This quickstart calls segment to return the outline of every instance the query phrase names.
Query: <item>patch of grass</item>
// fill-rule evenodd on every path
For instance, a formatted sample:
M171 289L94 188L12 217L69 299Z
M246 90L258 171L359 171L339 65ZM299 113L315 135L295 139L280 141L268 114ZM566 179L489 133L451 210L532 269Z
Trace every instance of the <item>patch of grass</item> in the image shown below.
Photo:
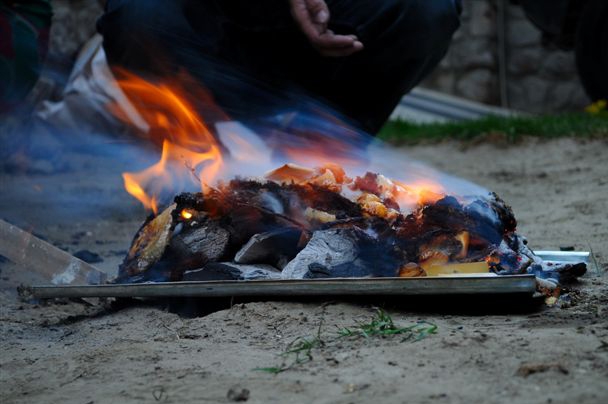
M322 321L319 325L316 336L311 338L298 337L288 345L287 349L279 355L282 359L281 364L276 366L254 368L253 371L261 371L273 374L278 374L299 365L310 361L313 359L312 350L324 344L323 340L321 338L321 333Z
M524 136L530 136L547 138L564 137L601 137L608 136L608 113L604 111L596 114L584 113L576 113L559 115L503 117L491 116L476 120L455 122L422 124L409 122L400 120L388 122L379 133L379 137L384 140L395 143L414 143L422 141L436 141L446 139L453 139L470 140L480 136L495 134L500 134L510 141L515 141Z
M366 338L377 336L385 336L402 335L402 341L411 340L418 341L432 334L436 333L437 327L436 325L424 322L420 322L406 327L399 327L395 325L391 316L382 309L378 309L375 317L368 323L363 323L351 328L343 328L338 330L338 334L342 337L347 337L360 336Z
M325 340L321 336L322 322L318 327L316 336L307 338L303 337L299 337L290 343L285 351L279 354L282 360L280 365L265 367L259 367L252 370L259 371L275 374L281 373L294 367L313 360L312 350L321 348L326 345L344 338L362 337L367 339L373 337L391 337L397 335L401 336L401 342L408 341L418 341L423 339L431 334L435 334L437 329L436 325L424 322L420 322L406 327L399 327L395 325L393 320L390 315L381 309L377 309L375 316L371 319L369 323L362 323L352 327L338 329L337 335Z

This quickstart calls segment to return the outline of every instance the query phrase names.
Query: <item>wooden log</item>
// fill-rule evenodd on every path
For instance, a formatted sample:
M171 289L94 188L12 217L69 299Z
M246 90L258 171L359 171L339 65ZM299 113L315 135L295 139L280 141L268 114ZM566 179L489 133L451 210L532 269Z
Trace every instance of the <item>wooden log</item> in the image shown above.
M284 279L300 279L322 277L358 277L371 275L371 267L358 262L361 254L360 247L366 236L362 231L355 228L351 229L339 229L332 229L315 231L311 239L303 250L283 269L282 275ZM349 274L349 267L355 272ZM358 269L365 268L363 272Z
M43 276L51 283L57 285L71 285L100 284L106 281L107 275L95 267L91 265L15 226L0 219L0 254L19 266Z
M229 249L230 235L229 231L222 227L217 220L209 220L197 227L183 229L180 233L172 238L170 242L170 247L174 261L174 266L184 270L199 268L210 262L216 262L221 260Z
M237 263L243 264L262 263L275 264L283 257L289 257L291 260L298 252L298 243L302 233L300 229L294 228L287 228L256 234L236 253L234 260Z
M137 233L133 240L127 256L119 269L119 278L125 278L139 275L147 271L159 261L165 252L167 246L171 237L171 232L173 220L172 215L175 208L175 203L167 208L160 214L144 224Z

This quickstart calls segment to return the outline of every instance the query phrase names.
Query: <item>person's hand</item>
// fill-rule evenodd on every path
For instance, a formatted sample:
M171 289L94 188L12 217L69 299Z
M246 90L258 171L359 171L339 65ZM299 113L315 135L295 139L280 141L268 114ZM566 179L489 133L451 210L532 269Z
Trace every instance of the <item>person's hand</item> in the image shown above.
M316 49L324 56L337 57L348 56L363 49L363 45L355 35L337 35L326 27L330 17L329 10L324 0L289 0L293 17L298 25L315 49Z

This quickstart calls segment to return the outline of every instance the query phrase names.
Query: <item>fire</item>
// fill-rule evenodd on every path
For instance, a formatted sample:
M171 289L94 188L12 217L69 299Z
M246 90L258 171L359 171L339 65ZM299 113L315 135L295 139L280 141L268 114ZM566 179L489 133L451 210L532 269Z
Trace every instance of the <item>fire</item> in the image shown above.
M162 144L162 152L159 162L142 171L134 173L123 173L124 184L127 192L140 201L146 208L158 213L158 206L163 192L171 191L175 193L185 189L188 185L195 184L203 189L216 178L223 165L223 160L220 146L184 93L178 85L160 84L149 82L127 72L120 72L118 83L123 91L134 104L137 111L149 126L148 135L151 141L157 144Z
M396 184L396 190L395 195L397 202L402 208L407 207L415 207L418 205L432 204L443 198L447 194L440 184L433 182L429 180L416 182L407 184L397 180L392 181Z
M221 139L228 148L220 143L207 127L201 115L189 100L195 97L203 103L205 116L211 111L225 120L206 92L200 90L200 86L150 82L125 71L119 71L118 83L148 127L147 138L163 148L157 163L141 171L123 173L124 186L128 193L141 202L145 208L157 214L160 206L181 191L192 191L193 186L205 192L227 165L226 158L240 170L237 174L251 174L247 164L252 164L256 167L270 161L271 150L277 152L288 164L274 171L268 179L279 182L309 183L339 192L344 187L359 187L346 175L343 167L352 168L363 167L367 164L355 131L345 129L339 134L325 134L317 128L297 128L294 133L284 132L266 137L264 142L234 127L223 132ZM368 194L362 196L368 213L384 216L393 216L397 207L403 212L412 210L422 205L433 203L447 195L441 185L430 180L407 183L379 175L360 179L361 191ZM113 108L117 116L129 122L125 114ZM231 151L229 157L222 156L222 149ZM390 200L392 205L383 205Z

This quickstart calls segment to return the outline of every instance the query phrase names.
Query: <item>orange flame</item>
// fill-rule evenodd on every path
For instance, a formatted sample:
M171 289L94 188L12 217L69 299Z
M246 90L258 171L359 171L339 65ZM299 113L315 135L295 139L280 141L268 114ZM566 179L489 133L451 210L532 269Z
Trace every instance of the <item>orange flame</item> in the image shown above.
M429 180L423 181L419 181L407 184L401 181L395 180L394 181L397 186L396 198L397 202L402 208L409 207L413 207L421 205L432 204L445 197L446 193L442 186L438 183Z
M223 164L223 160L219 144L211 133L179 87L166 84L154 84L127 72L120 72L118 83L123 91L133 103L137 111L149 126L148 137L155 143L162 144L162 154L159 162L145 170L135 173L123 173L125 189L148 209L157 213L160 194L165 190L179 191L184 189L186 182L198 183L202 189L217 176Z
M217 115L222 113L213 104L209 94L201 90L200 85L188 85L188 92L184 91L185 84L153 83L125 71L119 71L118 84L149 128L147 132L148 139L163 148L160 159L157 163L139 172L123 172L124 186L128 193L141 202L145 208L157 213L163 196L172 195L194 185L204 191L216 178L224 166L221 145L209 130L201 116L188 100L195 98L206 106L205 115L211 110ZM272 148L280 151L287 161L307 166L311 174L316 172L312 168L322 166L326 168L333 166L331 179L340 183L352 181L344 173L342 166L359 167L365 163L355 142L349 142L348 135L341 139L325 136L313 128L309 131L298 131L293 137L277 138ZM405 211L427 204L433 203L445 196L446 192L440 184L429 180L407 183L382 177L379 187ZM260 162L270 150L258 146L237 130L231 130L223 134L230 146L231 160L235 163ZM116 115L128 123L133 121L132 117L127 117L118 107L110 106ZM181 76L174 82L186 83Z

